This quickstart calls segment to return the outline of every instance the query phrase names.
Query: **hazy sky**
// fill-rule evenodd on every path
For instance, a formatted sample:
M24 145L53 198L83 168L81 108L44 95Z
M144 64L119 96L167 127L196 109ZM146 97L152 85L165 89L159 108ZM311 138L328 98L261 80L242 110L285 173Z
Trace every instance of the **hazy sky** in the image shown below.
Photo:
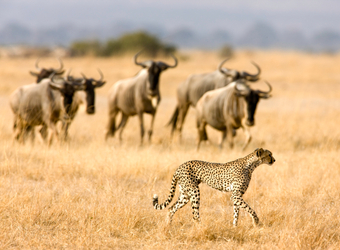
M127 22L138 23L142 25L153 25L163 27L169 31L184 27L190 28L196 31L207 32L220 29L235 32L242 32L248 27L258 21L264 21L281 30L294 29L303 30L307 34L324 29L340 31L340 0L215 0L173 0L169 1L163 0L50 0L0 0L0 27L10 22L18 22L33 28L55 26L62 24L73 24L77 26L88 26L92 27L105 26L110 26L118 22Z

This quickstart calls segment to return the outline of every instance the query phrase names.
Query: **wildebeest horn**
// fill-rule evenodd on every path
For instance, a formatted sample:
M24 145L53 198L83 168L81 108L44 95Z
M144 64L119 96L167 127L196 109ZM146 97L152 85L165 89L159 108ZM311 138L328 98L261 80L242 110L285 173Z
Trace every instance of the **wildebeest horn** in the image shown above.
M251 61L252 64L256 67L258 72L255 74L250 74L246 72L242 72L242 74L247 80L252 81L257 81L259 76L261 72L261 69L260 68L255 62Z
M84 85L85 84L87 79L85 75L81 72L81 74L83 78L80 84ZM76 81L78 81L77 79ZM73 84L74 84L74 83L73 82Z
M57 59L58 59L60 65L59 69L55 70L57 72L61 72L63 68L63 64L62 60L58 57Z
M95 80L91 79L92 82L96 82L92 85L98 85L102 86L105 82L102 82L103 78L103 74L100 69L97 69L100 75L100 79L99 80ZM83 77L83 83L82 81L83 85L88 78L86 77L84 73L81 73L81 74Z
M225 59L219 64L218 68L221 73L225 73L222 69L223 64L231 58L227 58Z
M62 71L63 67L63 63L61 59L59 58L56 59L58 60L60 67L59 65L59 69L57 69L54 71L58 73ZM38 71L39 71L43 70L38 66L40 59L39 57L36 61L35 66Z
M40 75L39 74L35 72L31 71L29 71L30 74L36 77Z
M72 70L73 69L69 69L66 74L64 78L64 81L67 82L68 82L69 76L70 78L70 74Z
M81 74L83 78L83 79L81 83L81 84L85 84L87 79L87 78L84 73L81 72Z
M135 64L143 67L145 67L147 66L143 63L141 63L137 62L137 58L139 55L143 50L139 51L139 52L135 54L134 59Z
M103 77L104 79L102 71L98 68L99 69L97 69L100 75L100 79L98 80L94 80L93 86L97 88L98 87L99 87L103 86L106 82L107 81L103 81Z
M225 59L219 64L218 69L221 73L227 76L229 76L233 78L236 78L239 73L237 73L239 72L235 70L231 70L224 68L222 68L222 67L226 61L227 61L231 58L227 58Z
M100 79L98 80L95 81L97 82L101 82L103 79L103 75L102 71L98 68L97 69L100 75Z
M36 61L35 66L38 71L41 71L41 68L39 68L38 64L40 60L40 59L39 57Z
M166 64L167 68L175 68L177 66L178 62L177 58L171 53L170 54L172 58L173 58L175 62L174 65L170 65Z
M268 97L268 95L272 90L272 86L268 83L270 82L265 81L266 85L267 84L269 88L269 90L265 92L266 91L257 90L257 91L261 96L262 97Z

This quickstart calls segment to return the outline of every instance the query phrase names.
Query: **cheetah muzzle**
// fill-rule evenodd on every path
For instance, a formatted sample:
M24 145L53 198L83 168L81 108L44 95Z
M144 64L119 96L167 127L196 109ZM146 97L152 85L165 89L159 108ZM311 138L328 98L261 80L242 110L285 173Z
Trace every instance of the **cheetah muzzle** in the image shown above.
M180 165L175 172L172 178L170 193L166 201L160 205L158 202L158 197L155 193L153 197L153 205L156 210L161 210L167 207L173 199L176 190L176 186L178 182L180 194L177 200L169 209L169 221L171 222L173 215L190 201L193 214L193 219L196 221L200 221L199 211L200 201L200 196L199 183L205 183L211 187L223 192L231 192L231 198L234 208L234 216L233 225L237 226L239 213L239 209L242 208L249 213L253 220L254 225L258 224L259 220L255 212L242 198L248 187L251 179L251 176L256 167L262 164L272 165L275 161L275 160L270 151L261 148L244 157L227 163L214 163L196 160L186 162Z

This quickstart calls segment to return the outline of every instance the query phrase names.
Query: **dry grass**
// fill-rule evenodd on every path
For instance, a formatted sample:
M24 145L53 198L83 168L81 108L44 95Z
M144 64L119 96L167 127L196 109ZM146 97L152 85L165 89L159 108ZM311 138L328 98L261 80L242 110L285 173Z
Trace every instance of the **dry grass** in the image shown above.
M97 92L97 113L91 117L81 111L70 128L71 142L65 145L54 144L49 149L37 141L33 147L29 142L25 145L12 144L12 116L8 103L8 97L15 88L33 81L27 70L33 70L35 59L0 59L0 149L0 249L42 249L57 248L74 249L78 248L99 249L105 248L124 249L185 249L189 248L208 249L340 249L340 219L338 210L340 206L340 162L339 158L340 140L339 119L340 107L340 55L315 55L276 51L260 52L239 51L225 66L255 72L250 60L257 62L262 68L262 77L273 84L273 98L260 101L256 116L256 126L252 129L253 139L246 153L240 150L244 139L242 131L238 132L235 149L218 149L215 145L203 144L199 153L195 152L196 134L193 109L189 113L183 132L183 143L169 141L169 129L165 125L174 110L176 86L192 73L207 72L215 69L221 59L211 52L183 52L178 67L163 73L161 80L162 101L156 118L153 142L140 149L137 117L130 119L124 133L124 141L121 145L116 138L105 144L104 135L107 119L107 107L106 98L108 90L118 79L130 77L140 69L133 65L131 58L116 58L104 59L88 58L63 60L66 68L72 67L74 73L97 77L96 68L101 68L108 83ZM190 205L184 208L176 214L172 225L168 227L165 222L167 211L155 211L152 207L152 194L157 193L162 201L167 197L172 174L177 166L186 160L197 159L219 162L229 161L245 155L260 146L272 151L277 161L273 166L262 165L256 170L244 199L256 210L262 225L256 228L252 227L251 218L242 211L237 229L232 227L232 208L229 194L224 194L202 185L201 210L202 223L198 225L191 221ZM208 129L211 140L216 144L220 135L215 131ZM45 59L41 64L50 64L56 63L53 59ZM265 84L259 83L253 87L265 88Z

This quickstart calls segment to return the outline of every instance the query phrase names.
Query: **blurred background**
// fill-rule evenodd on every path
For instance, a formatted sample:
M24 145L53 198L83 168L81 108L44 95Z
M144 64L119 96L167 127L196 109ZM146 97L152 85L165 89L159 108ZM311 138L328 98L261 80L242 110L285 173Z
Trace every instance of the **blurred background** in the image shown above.
M243 0L239 1L213 0L208 1L198 0L189 0L185 1L175 0L170 1L148 0L57 0L0 0L0 56L12 56L53 53L62 56L71 55L75 56L91 54L103 56L115 55L126 51L126 41L134 40L143 45L149 44L153 47L157 47L156 51L149 51L154 55L161 51L169 52L178 49L203 49L207 50L228 49L234 48L299 50L309 52L319 52L336 53L340 48L340 1L334 0L288 0L284 1L272 0Z

